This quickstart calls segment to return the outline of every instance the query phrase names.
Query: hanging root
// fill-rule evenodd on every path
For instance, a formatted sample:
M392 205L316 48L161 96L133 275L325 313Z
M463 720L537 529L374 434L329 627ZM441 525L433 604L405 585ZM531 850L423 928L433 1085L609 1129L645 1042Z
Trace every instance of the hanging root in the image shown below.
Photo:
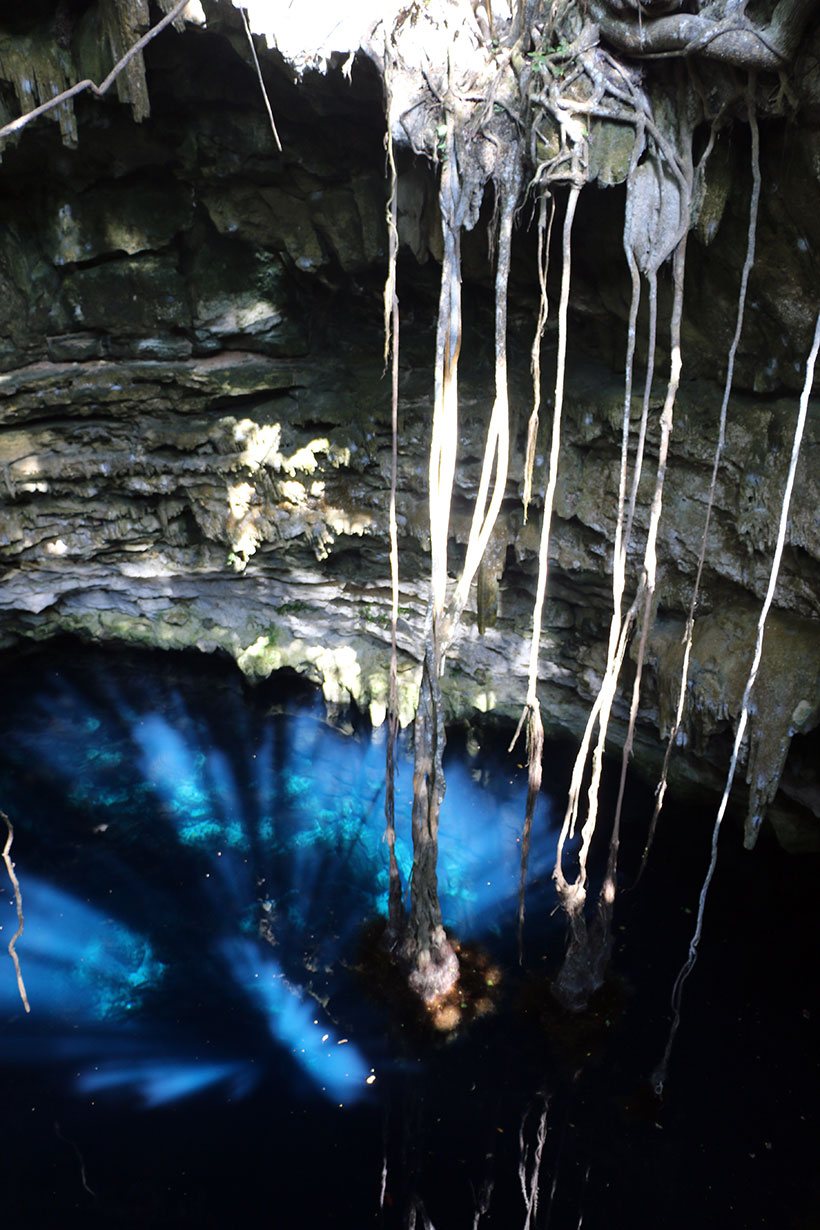
M541 784L544 733L537 696L538 663L543 612L547 583L550 534L559 460L566 359L567 318L571 276L571 242L572 228L580 187L572 184L569 193L564 221L562 278L559 308L559 334L555 394L548 474L539 547L538 571L528 674L528 687L526 705L519 727L527 720L528 788L522 843L519 891L518 928L519 963L523 962L523 932L527 868L533 815ZM530 435L537 433L537 415L540 402L540 356L536 359L546 318L545 306L547 252L539 252L539 271L541 278L542 302L533 348L534 408L530 423ZM543 233L543 208L539 233L539 247Z
M14 966L17 980L18 991L26 1013L30 1013L30 1007L22 974L19 958L16 951L16 945L24 930L24 918L22 902L22 896L19 884L10 855L14 837L13 828L9 819L6 814L0 811L0 816L7 827L7 836L2 855L13 890L18 923L17 928L8 945L8 951Z
M414 1194L408 1214L406 1225L408 1230L416 1230L420 1226L422 1230L436 1230L427 1213L423 1200Z
M624 407L618 515L613 573L613 615L611 623L607 662L603 681L589 718L574 766L566 813L558 842L554 875L559 898L568 918L569 934L567 949L561 970L553 985L553 991L559 1001L572 1010L584 1008L592 990L593 974L588 935L583 911L586 895L588 854L597 819L599 787L608 721L634 616L634 606L621 622L621 606L624 586L625 540L621 538L626 482L626 456L631 395L628 384ZM588 792L588 813L581 835L577 877L571 885L566 879L563 870L563 853L566 840L574 834L584 773L595 723L599 724L599 735L593 758L592 774ZM636 297L633 293L632 313L637 314Z
M599 740L596 749L596 761L600 764L605 746L608 718L634 617L634 604L626 619L621 618L629 540L624 535L624 526L633 376L638 311L640 302L640 276L638 266L629 244L624 243L632 284L625 371L618 500L613 555L613 606L604 679L577 755L561 848L568 832L574 831L582 780L595 721L600 720ZM559 975L556 988L559 998L568 1003L578 995L575 987L570 993L569 982L570 951L578 955L591 985L602 980L602 970L608 958L608 943L597 961L597 969L593 972L591 955L584 955L581 951L586 941L586 929L571 919L571 932L565 968ZM582 850L582 872L585 877L586 851ZM564 883L560 853L557 865L562 877L558 884Z
M411 907L409 924L405 932L403 954L410 968L409 983L425 1003L432 1004L450 991L458 980L459 968L457 956L445 933L440 906L436 873L439 817L445 790L443 755L446 742L438 667L440 657L434 630L426 644L418 706L414 727L413 801L411 818L414 858L410 885Z
M682 156L677 166L675 193L678 197L679 228L672 252L673 282L674 291L670 323L670 372L659 425L660 434L655 482L644 549L640 592L636 600L640 630L627 731L622 751L621 772L610 838L606 870L599 895L595 941L589 958L593 990L603 982L611 950L622 810L628 766L633 746L647 642L652 621L652 610L657 578L657 540L663 507L663 495L676 400L681 374L681 325L683 306L686 244L690 218L693 183L691 130L684 115L681 120ZM663 228L651 242L647 270L649 289L649 346L640 429L625 532L624 563L631 537L640 481L654 369L657 323L657 272L664 249ZM659 182L657 204L659 217L664 213L664 191ZM633 232L631 243L637 238Z
M581 188L573 184L569 191L563 229L562 264L562 278L559 305L557 366L548 476L545 494L539 553L537 589L533 620L533 635L531 643L528 681L529 697L534 695L538 669L538 657L543 609L546 591L551 526L557 480L565 381L568 306L571 280L571 242L573 221Z
M482 1219L490 1213L492 1199L495 1183L492 1172L492 1167L494 1160L492 1152L486 1156L487 1166L487 1171L477 1193L474 1194L474 1209L472 1230L479 1230Z
M611 670L604 680L593 703L574 764L564 819L558 841L554 877L560 897L567 903L571 900L576 904L583 904L585 893L585 873L581 884L569 885L563 873L563 852L566 841L574 836L579 808L580 796L591 738L610 689L614 689L618 679L634 621L640 590L623 620L616 653L611 664ZM585 854L583 850L585 871Z
M661 431L655 489L652 502L643 564L644 580L644 594L640 634L627 733L622 752L621 772L611 837L607 871L601 895L602 918L607 943L616 888L616 875L620 825L627 772L633 746L643 668L652 615L651 608L656 585L656 544L663 504L663 493L676 398L680 380L681 364L681 323L683 304L686 240L685 234L675 252L673 260L674 295L670 332L671 364L670 377L660 423Z
M391 946L397 942L403 929L404 913L401 877L395 851L395 748L399 722L398 710L397 661L397 631L399 596L398 536L396 509L398 457L398 417L399 339L400 325L396 273L398 245L397 216L397 177L392 138L391 96L388 85L387 155L390 177L390 194L387 210L389 244L388 271L384 294L385 326L384 359L392 357L391 372L391 479L389 511L391 597L391 647L387 723L385 802L386 840L389 853L388 936Z
M640 303L640 271L625 231L624 246L631 282L631 297L628 321L627 350L625 369L618 498L613 554L613 611L611 620L605 676L612 681L613 697L619 676L627 641L623 634L622 608L630 534L624 535L624 529L633 377L637 330L637 320ZM654 341L652 325L650 331L650 358L647 369L648 382L645 388L643 422L648 408L647 390L651 385L651 369L653 365ZM588 748L587 740L577 774L578 785L575 797L577 801ZM608 719L602 719L599 739L600 755L604 749ZM643 440L640 442L636 459L636 473L642 461ZM632 162L632 171L635 166L640 145L636 139ZM634 607L625 630L628 637L634 613ZM608 958L608 943L607 953L599 958L599 966L603 966ZM604 698L599 692L600 699L602 708Z
M615 899L621 801L616 808L606 874L599 898L597 931L590 933L583 915L586 896L588 855L598 820L600 786L608 725L634 614L640 605L642 616L637 669L623 762L627 764L632 745L642 670L656 580L656 547L675 398L680 376L680 323L682 310L684 258L691 194L691 173L676 163L673 186L663 184L663 177L648 164L645 169L632 167L624 240L632 282L625 388L618 516L613 567L613 608L606 665L597 703L598 736L592 757L586 819L582 827L576 880L570 885L563 875L562 855L565 838L573 834L578 814L579 798L595 721L593 708L576 760L565 819L559 841L555 875L557 890L569 920L569 940L564 962L553 986L554 995L569 1009L582 1010L603 979L611 943L611 923ZM640 482L653 377L657 314L657 270L668 252L669 200L678 212L673 260L675 291L671 323L671 373L660 423L661 432L657 471L638 595L625 619L621 619L626 564ZM639 288L638 267L644 268L649 285L649 348L640 428L628 509L624 522L624 510L632 369Z
M586 893L588 852L597 822L598 798L608 724L637 604L622 618L626 562L632 523L632 515L642 459L654 352L654 319L650 325L650 347L640 435L634 473L629 517L624 527L629 427L637 316L640 298L640 279L637 264L629 244L625 243L632 284L626 363L618 505L613 560L613 607L604 677L589 717L574 765L564 822L559 838L554 876L559 896L568 915L570 930L566 956L553 989L560 1001L574 1009L584 1007L596 979L583 912ZM563 872L563 852L566 840L574 835L579 810L581 790L592 736L597 722L599 729L588 792L588 813L582 832L578 871L574 884L568 884ZM656 294L650 293L650 303L656 302Z
M429 498L431 558L431 602L425 637L421 684L414 731L413 801L411 818L413 849L409 921L402 952L410 970L410 985L429 1003L452 988L458 977L458 961L443 929L436 874L439 814L445 791L443 770L444 730L440 677L448 644L446 614L447 546L457 447L457 370L461 341L460 214L463 193L458 176L453 115L447 112L446 145L441 171L439 199L444 245L437 327L432 433L429 466Z
M633 471L624 540L627 544L631 541L631 537L644 456L649 409L654 372L657 332L657 270L651 268L647 273L649 313L647 364L635 462Z
M448 112L445 158L441 169L440 206L444 246L437 328L434 399L429 474L432 612L434 629L441 632L446 596L447 568L447 546L457 447L457 371L461 342L461 280L459 226L458 218L461 194L456 165L454 119Z
M549 1100L544 1098L535 1133L534 1143L531 1148L526 1142L526 1134L527 1112L523 1116L519 1133L519 1181L525 1205L525 1221L522 1230L530 1230L535 1226L538 1206L540 1171L544 1146L546 1140Z
M617 869L620 835L620 826L628 765L633 746L645 652L651 621L652 601L656 584L656 544L663 502L663 492L673 420L674 405L679 385L681 367L680 348L680 330L683 302L686 238L685 234L675 252L673 260L674 294L670 331L671 351L672 355L670 377L660 423L661 433L655 486L643 562L641 626L627 731L622 751L621 774L610 839L606 870L598 901L597 929L594 950L590 957L593 974L593 987L602 984L612 946L611 933L617 887Z
M532 481L535 462L541 400L541 347L548 317L547 279L552 226L555 211L553 199L546 192L541 195L539 207L537 264L540 291L538 317L531 353L531 370L533 386L533 404L528 426L524 471L523 506L523 519L526 524L532 492ZM547 209L550 216L547 221Z
M77 1144L63 1135L59 1122L55 1121L54 1126L56 1137L71 1148L76 1156L80 1172L80 1180L83 1188L88 1194L96 1199L97 1194L90 1186L87 1180L87 1175L85 1163L82 1153Z
M625 579L625 570L629 533L624 537L624 511L628 457L628 443L637 320L640 298L640 272L628 238L630 202L628 198L624 244L632 285L628 332L618 502L613 559L613 608L604 681L591 710L574 765L565 817L558 843L555 877L560 892L568 893L569 887L563 875L562 858L566 839L573 836L578 815L581 789L593 731L605 706L610 705L619 674L626 643L621 636L621 610ZM631 174L634 170L642 144L642 132L634 145ZM637 475L642 455L645 426L642 418L642 432L636 464ZM602 747L606 734L606 719L602 723ZM644 405L644 419L648 408L648 396L645 392ZM650 351L654 351L654 339L651 338ZM648 371L648 385L651 385L651 376Z
M473 581L497 519L506 488L509 451L509 423L506 350L508 287L513 223L523 171L517 147L495 181L500 200L495 326L496 390L463 569L448 607L447 600L447 548L457 441L457 368L461 337L460 266L459 233L465 198L458 177L453 116L448 113L446 154L441 173L440 202L445 243L437 336L435 392L430 464L431 610L416 727L413 799L414 864L411 885L411 916L405 954L412 966L410 981L428 1003L446 993L458 978L458 960L443 930L435 871L439 814L445 791L443 752L445 741L440 676Z
M641 294L640 271L629 245L625 243L625 249L631 284L631 296L628 323L627 350L625 367L620 470L619 475L619 495L613 555L613 618L620 618L620 603L615 589L620 584L622 598L629 535L624 537L625 506L634 365L637 331L637 321ZM645 428L636 457L636 470L641 459ZM644 404L649 405L645 391ZM612 628L610 634L610 650L612 635ZM642 427L644 418L642 413Z
M269 97L263 78L253 39L246 8L241 8L243 23L250 49L258 80L263 100L269 120L272 133L278 152L282 153L283 149L274 118Z
M503 177L497 181L496 187L500 197L498 247L495 287L495 398L488 431L479 483L462 571L454 595L451 625L457 624L494 527L505 495L509 456L509 403L507 365L507 306L513 223L522 181L521 155L516 147L508 156ZM494 471L494 481L492 495L487 507L488 488Z
M525 720L528 773L528 789L522 835L518 907L518 950L519 964L523 964L523 938L526 886L533 816L542 781L542 761L544 734L537 692L538 661L543 608L545 599L548 568L549 532L557 473L557 463L560 444L560 422L554 419L549 474L539 550L539 563L529 663L527 701L515 735L508 750L512 751ZM538 232L538 267L540 290L539 312L531 354L531 368L533 383L533 406L528 426L523 502L525 522L531 493L541 398L541 377L540 358L542 341L548 315L547 278L551 234L554 215L554 203L550 197L548 224L546 220L547 198L545 193L540 200Z
M689 947L687 958L674 983L671 999L673 1017L664 1054L652 1077L654 1089L659 1096L663 1093L674 1042L680 1024L682 998L684 986L696 963L709 888L716 868L719 835L732 787L748 719L752 693L761 661L766 620L774 597L786 536L790 503L812 387L820 339L820 312L816 320L813 341L807 364L805 381L800 401L789 466L781 507L780 519L768 585L759 617L753 658L744 691L727 777L713 829L710 861L700 892L696 925ZM747 831L746 844L753 844Z
M527 723L526 742L528 758L528 787L525 811L525 818L521 840L521 851L517 922L518 932L518 953L519 965L523 965L523 936L525 917L525 902L527 875L531 838L532 825L535 807L541 789L544 734L539 703L536 699L532 705L528 705L519 724L519 731L525 717ZM515 738L509 748L511 752L515 742Z
M397 673L398 572L398 536L396 510L398 424L397 420L398 396L399 311L398 300L394 299L392 318L393 324L392 367L392 439L391 484L389 517L390 531L391 603L391 647L387 726L385 808L386 836L389 852L388 934L391 942L397 941L403 927L404 917L402 882L395 851L395 749L399 723Z
M639 881L646 867L666 793L670 758L679 734L684 711L695 620L718 477L725 441L728 406L732 388L735 360L743 328L748 281L754 264L757 222L761 187L759 152L759 133L754 98L754 77L752 74L747 89L747 106L751 135L751 160L752 182L746 253L738 295L736 326L728 354L726 375L720 412L718 436L714 457L702 537L693 589L683 639L684 649L675 717L668 738L650 826L635 884Z
M617 651L593 705L574 767L567 808L559 837L554 876L559 899L567 915L568 925L568 943L561 969L553 984L553 994L563 1006L571 1011L581 1011L586 1007L590 996L600 983L597 971L600 963L593 958L584 914L587 880L587 861L595 824L596 812L590 814L582 829L582 838L578 856L578 871L574 883L568 883L563 872L563 850L567 837L572 835L574 818L577 814L580 793L592 732L601 714L610 708L634 621L638 600L637 596L623 620ZM597 799L597 786L593 797Z

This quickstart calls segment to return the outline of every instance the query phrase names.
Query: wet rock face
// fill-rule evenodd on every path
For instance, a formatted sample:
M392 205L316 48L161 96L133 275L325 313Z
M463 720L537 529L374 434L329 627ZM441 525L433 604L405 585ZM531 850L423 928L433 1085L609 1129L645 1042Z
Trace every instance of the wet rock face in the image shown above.
M285 152L277 156L239 29L219 6L210 29L163 34L145 55L152 115L137 126L123 102L77 101L78 148L62 146L59 125L42 122L6 151L0 173L0 637L5 645L68 631L95 638L229 652L252 677L289 665L320 681L331 707L357 701L379 721L385 712L389 650L387 507L390 457L389 386L382 377L381 292L385 258L382 87L369 66L357 63L350 84L337 72L296 85L272 59L265 73ZM739 357L742 392L734 399L711 533L685 732L675 766L679 785L721 787L771 557L800 387L806 289L801 194L781 179L794 207L775 244L771 209L761 221L754 325ZM605 663L619 454L626 280L619 263L617 190L596 190L580 214L570 374L541 662L541 699L548 731L582 730ZM742 261L743 196L716 185L712 244L693 264L684 369L660 534L658 618L643 699L636 763L654 773L675 704L680 635L697 563L719 411L724 336L733 326L735 280ZM808 428L747 754L753 811L766 805L782 839L794 848L820 845L820 801L810 766L816 721L820 560L816 419ZM515 444L503 513L443 684L453 718L491 710L517 717L524 697L540 523L538 500L525 526L520 501L536 279L527 236L522 227L513 278L512 398ZM428 576L426 491L438 245L434 184L424 167L407 162L400 201L402 334L400 476L400 702L405 722L414 711ZM491 404L491 310L483 228L465 239L467 325L461 368L461 436L451 551L454 567L463 554ZM613 740L623 736L631 678L613 714ZM643 495L651 492L657 414L653 413ZM533 489L544 487L547 421ZM90 4L77 27L89 46ZM631 565L637 577L645 511ZM814 149L808 132L801 167Z

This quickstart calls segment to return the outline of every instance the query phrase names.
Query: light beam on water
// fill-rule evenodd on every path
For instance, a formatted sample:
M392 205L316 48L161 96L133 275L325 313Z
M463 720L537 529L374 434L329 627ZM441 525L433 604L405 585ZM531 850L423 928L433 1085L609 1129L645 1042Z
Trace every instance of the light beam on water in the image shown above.
M150 942L98 908L82 902L31 874L25 875L25 899L26 921L24 936L25 976L30 999L38 1010L72 1024L91 1023L121 1018L139 1010L146 992L159 984L167 969L155 956ZM11 1013L23 1011L12 979L0 978L0 1012ZM13 932L10 909L3 920L2 934Z
M34 688L0 748L0 788L15 802L27 928L19 948L32 1004L49 1037L40 1039L57 1062L70 1063L80 1093L131 1092L148 1107L220 1086L236 1098L285 1062L331 1100L347 1103L362 1095L373 1072L361 1051L380 1052L364 1039L348 1040L326 1021L316 1001L331 1003L348 977L342 967L362 923L387 906L387 849L383 841L384 736L343 735L307 707L264 713L234 689L213 698L150 670L97 683L83 672L81 689L64 678ZM479 940L514 923L526 778L509 764L449 759L439 847L439 888L445 920L463 939ZM264 1031L206 1048L195 1035L196 1019L157 1030L157 1007L172 1002L180 977L204 980L202 1023L219 1014L226 995L245 1004L243 1020L262 1022ZM51 832L65 844L57 812L61 794L70 806L81 863L71 862L73 882L92 894L86 902L24 869L21 818L30 816L43 844L42 863L52 869ZM543 798L536 813L530 862L532 893L548 888L555 844L547 800ZM95 867L121 868L109 881L128 888L127 916L133 920L142 889L128 851L162 872L145 881L145 922L137 930L115 917L120 900L94 879ZM405 736L398 753L397 824L407 834L412 800L411 748ZM39 763L47 767L50 801L39 815L23 779ZM0 976L0 1011L22 1015L12 978ZM400 836L395 851L407 887L412 861L408 838ZM1 1058L36 1058L19 1035ZM276 1045L261 1052L265 1032ZM97 848L82 844L94 832Z
M334 1100L341 1097L347 1102L357 1100L364 1094L368 1076L374 1072L366 1063L357 1046L325 1021L315 1002L308 1002L302 990L289 983L280 967L273 959L261 954L256 946L244 940L232 940L223 945L223 952L238 984L264 1013L272 1036L285 1047L319 1090Z

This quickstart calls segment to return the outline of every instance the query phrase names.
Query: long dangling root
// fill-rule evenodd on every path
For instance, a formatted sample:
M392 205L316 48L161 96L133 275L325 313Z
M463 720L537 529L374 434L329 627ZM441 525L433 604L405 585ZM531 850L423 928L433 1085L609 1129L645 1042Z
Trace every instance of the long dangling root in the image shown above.
M732 388L735 361L744 323L747 288L755 257L756 234L761 185L759 150L759 133L753 92L754 82L752 77L747 88L747 106L751 135L751 160L752 182L746 253L738 295L736 326L728 354L726 375L720 412L718 436L714 457L702 537L693 589L683 639L684 648L675 718L669 733L654 807L640 866L635 881L636 886L645 870L665 799L671 755L679 734L684 712L695 621L718 477L725 441L728 406Z
M10 821L5 813L0 812L0 816L7 827L7 836L2 855L13 890L18 924L15 932L8 944L7 948L15 969L18 991L26 1013L30 1013L30 1007L23 978L19 959L16 949L16 945L24 930L24 918L21 891L10 854L14 838L14 832Z
M608 688L614 687L617 682L637 609L637 596L623 620L616 652L611 663L611 669L605 678L594 700L574 764L564 819L558 841L554 876L559 892L567 892L570 887L563 874L563 852L566 841L574 836L579 807L581 789L592 735L598 721Z
M629 317L619 482L619 493L613 556L613 607L604 680L591 710L574 765L565 817L558 843L555 876L560 893L566 894L569 887L563 875L563 851L566 839L573 836L578 815L581 789L593 732L607 701L608 682L614 692L623 656L618 657L618 646L621 640L621 606L624 586L628 536L624 537L624 511L628 455L628 443L637 320L640 301L640 275L635 257L626 238L625 230L625 250L631 276L632 288ZM640 468L645 432L642 432L636 463L636 474ZM633 171L641 141L636 138L633 154ZM648 407L648 399L645 395L644 415ZM654 340L651 336L650 350L654 350ZM603 722L602 733L605 740L606 726ZM617 660L617 672L612 677Z
M524 826L522 834L518 916L519 961L523 961L523 932L527 868L533 815L541 784L541 766L544 736L537 691L538 663L543 613L547 584L550 535L558 468L565 380L568 307L571 281L571 245L572 229L580 188L573 184L569 191L563 229L562 260L562 279L559 305L558 346L555 392L548 475L545 493L539 549L538 571L528 674L528 687L526 705L519 727L527 720L528 788ZM540 343L538 330L532 353ZM540 401L540 376L537 396ZM546 290L544 273L542 293Z
M533 404L528 425L524 471L523 504L523 519L526 524L532 492L532 481L535 462L541 400L541 347L548 316L547 281L551 235L555 211L553 198L544 192L540 199L539 210L537 263L540 295L537 322L531 353L531 371L533 386Z
M613 607L607 656L598 709L598 737L592 759L592 772L588 790L587 818L583 826L577 882L585 889L588 852L597 823L599 791L609 720L616 693L622 665L637 606L633 605L630 615L623 625L621 619L627 556L631 539L637 493L643 461L656 340L657 277L655 270L650 270L648 277L650 289L650 318L647 366L641 419L628 512L625 517L625 494L628 448L629 414L631 399L631 369L634 358L633 316L637 317L636 283L634 273L626 373L618 508L613 559ZM572 801L574 805L570 818L569 835L573 835L577 818L581 784L588 754L588 740L579 748L577 768L573 775L577 787ZM632 253L626 250L631 274L637 271ZM645 593L647 573L645 568L641 591Z
M691 178L685 165L681 165L654 123L645 102L612 87L612 93L622 101L635 106L636 135L630 164L624 235L624 245L632 283L629 319L618 508L613 563L613 609L604 676L576 757L564 823L559 838L554 877L560 898L572 921L583 910L586 892L586 867L588 851L597 822L598 796L608 724L636 605L622 624L621 617L626 565L642 469L653 378L657 325L657 270L669 251L660 221L662 196L653 202L654 209L648 212L645 192L636 189L640 177L639 158L644 149L645 133L650 132L681 194L680 227L675 246L681 243L688 227ZM640 425L627 514L624 510L628 456L628 435L641 269L645 273L649 287L649 333L647 363ZM582 832L578 874L572 886L564 876L562 863L565 840L574 835L579 809L581 790L595 724L599 725L588 795L588 814ZM586 931L576 922L567 959L586 942ZM655 234L646 232L655 226Z
M652 601L656 584L656 545L663 503L663 493L675 403L681 373L680 332L683 302L686 239L685 235L675 252L673 260L674 294L670 333L672 355L670 377L660 424L661 432L655 490L651 507L644 562L643 607L641 613L641 626L627 732L622 751L621 774L610 839L606 871L598 902L598 932L596 938L596 950L593 956L595 981L602 982L611 946L611 930L617 886L617 869L620 835L620 826L628 765L633 746L645 653L651 622Z
M788 472L782 500L778 531L767 589L758 622L754 653L743 695L728 773L713 829L710 862L700 891L697 918L687 957L674 983L671 999L673 1017L664 1054L652 1077L655 1092L660 1096L663 1092L674 1042L680 1024L683 988L696 963L708 894L717 863L719 834L728 803L748 720L751 698L761 660L766 621L774 596L785 542L791 498L820 343L820 312L816 320L813 341L806 368L806 377L799 405Z
M457 624L498 516L505 493L509 458L509 402L507 364L507 308L513 222L522 181L522 171L520 158L516 149L505 168L504 178L497 181L496 188L500 195L498 247L495 295L495 397L486 442L480 478L462 571L453 599L451 622ZM490 480L494 473L493 494L487 507Z
M524 930L526 887L533 817L542 782L542 764L544 737L544 732L538 699L526 708L519 724L519 731L526 715L527 726L526 739L528 770L528 786L525 810L525 818L521 839L521 852L518 901L517 934L519 965L523 965L523 934ZM509 748L511 752L518 733Z
M568 309L571 280L571 244L573 223L581 187L573 185L569 191L563 228L562 259L562 276L559 305L557 363L548 477L546 488L539 551L538 579L533 621L533 635L531 643L528 679L529 700L534 694L538 670L538 658L542 617L546 591L551 526L557 481L565 382Z
M641 416L636 451L636 457L631 483L629 504L624 535L624 541L628 543L631 537L644 456L649 409L654 372L657 330L657 271L651 268L647 273L649 313L647 360Z
M525 1206L525 1219L522 1230L530 1230L536 1223L537 1217L541 1167L544 1147L547 1135L547 1122L549 1106L549 1098L543 1098L540 1114L535 1128L533 1144L529 1145L526 1140L527 1112L523 1116L519 1132L519 1159L518 1172L521 1191Z
M583 1009L596 985L596 969L600 962L593 960L584 914L587 880L587 861L594 828L595 816L584 824L578 858L578 871L574 883L567 882L563 870L563 850L578 810L578 804L592 733L601 713L611 706L636 613L639 594L624 617L617 649L608 674L603 681L591 711L574 767L567 808L558 842L554 878L559 899L567 915L569 930L568 944L561 969L553 984L553 991L558 1001L571 1010Z
M446 618L447 548L457 443L457 370L461 341L461 323L459 217L461 194L455 154L455 130L453 118L448 112L445 159L442 165L439 197L444 240L436 345L433 418L429 470L429 491L431 562L431 603L426 635L420 693L414 728L413 803L411 821L413 845L413 866L410 888L410 916L402 951L410 967L410 983L428 1002L447 992L458 979L458 961L443 929L436 874L439 814L445 791L443 768L444 730L440 675L447 646Z
M637 321L641 295L640 272L634 255L627 244L625 247L631 283L631 296L628 323L627 353L625 367L621 452L619 479L619 493L613 555L613 613L620 617L620 603L617 594L619 585L622 598L625 575L628 541L624 534L625 507L634 364L637 330ZM642 461L642 438L636 458L636 471L638 466L638 460ZM612 627L610 633L610 652L612 639Z
M412 819L414 862L411 883L411 912L404 952L412 967L410 982L428 1002L449 990L458 977L458 961L443 929L435 872L439 815L445 791L443 760L445 737L440 677L465 604L504 499L509 459L509 408L506 353L507 301L513 223L522 181L521 157L517 147L494 179L500 203L496 290L495 337L496 390L463 568L449 604L447 600L447 549L456 457L458 397L457 368L461 342L460 231L472 186L459 182L455 121L448 111L446 145L440 184L440 205L444 243L437 337L434 406L429 473L431 560L431 608L415 731L416 740Z
M559 840L554 877L559 898L568 916L569 940L563 964L552 988L559 1001L573 1010L585 1007L592 992L602 983L609 951L611 923L615 900L620 804L615 809L607 871L599 898L597 932L589 932L584 915L588 877L588 856L598 820L600 787L608 726L625 652L637 609L642 613L637 672L623 761L628 763L634 732L641 676L656 580L656 548L675 399L680 377L680 325L682 312L684 259L692 181L690 161L675 165L673 177L677 185L678 221L672 246L675 290L671 321L671 372L660 422L661 433L654 494L651 508L639 591L626 617L621 621L626 563L633 526L642 467L653 376L657 310L657 270L670 250L663 218L666 200L660 172L652 164L638 170L633 158L624 239L632 283L627 354L618 513L613 569L613 606L607 657L602 682L574 765L567 810ZM624 522L627 457L634 337L639 289L638 268L645 272L649 286L649 348L640 428L628 509ZM563 849L566 838L574 833L578 815L581 789L596 719L599 732L592 756L586 818L582 827L576 878L570 885L563 874Z
M541 787L544 733L537 693L538 652L548 569L548 539L544 538L542 530L530 657L526 705L508 751L512 752L525 720L528 773L528 785L524 824L522 832L518 904L518 963L523 965L523 938L527 874L534 812ZM540 293L538 317L531 352L531 370L533 385L533 405L528 425L523 496L524 519L526 523L535 461L541 399L541 346L548 316L547 279L551 236L555 210L553 199L544 193L540 199L538 231L538 270Z
M439 633L446 600L447 563L447 546L457 447L458 364L461 342L461 278L459 224L458 218L461 192L456 165L454 120L448 112L445 158L441 169L440 206L444 245L437 329L433 416L429 471L430 530L431 536L431 588L434 631Z
M395 851L395 749L399 722L397 672L397 631L399 595L398 529L396 511L398 456L398 407L400 319L396 272L398 246L397 213L397 176L392 137L391 95L387 76L387 128L386 145L390 182L387 216L389 244L388 269L384 293L385 332L384 349L385 365L391 357L391 478L389 508L390 566L391 586L391 648L388 697L385 796L385 837L389 854L388 938L391 945L397 943L403 929L404 917L402 882Z
M629 319L619 479L619 492L613 558L613 613L611 618L607 658L602 683L590 714L574 765L564 823L559 838L555 877L559 893L566 904L572 899L582 909L585 894L587 853L596 822L598 789L609 717L634 616L635 606L623 622L622 609L627 553L631 534L632 512L642 460L654 355L655 333L654 317L650 317L649 357L640 434L636 458L629 517L624 528L629 428L637 317L640 299L640 278L638 266L629 244L625 243L632 284ZM563 875L563 851L566 839L574 835L579 810L581 789L595 723L599 723L599 735L593 758L593 773L588 794L591 820L585 824L576 886L570 886ZM656 302L656 293L650 295L650 302Z
M622 622L622 608L630 533L625 536L624 529L633 377L637 330L637 320L640 303L640 273L635 256L625 234L624 248L631 279L631 297L628 321L627 350L625 369L618 499L613 554L613 605L605 675L614 675L614 684L619 677L623 654L618 654L619 643L626 647L626 636L621 642ZM643 442L645 438L645 419L648 409L648 392L651 387L651 373L654 362L652 358L648 364L643 407L642 422L644 428L636 457L636 475L642 462ZM606 723L602 720L599 742L603 753L606 734ZM636 140L633 152L632 171L636 165L640 142ZM654 321L650 326L650 351L654 354ZM600 955L598 976L602 978L602 967L609 953ZM579 772L576 800L580 791L581 772ZM628 636L634 612L634 607L626 631ZM583 764L587 761L585 748ZM614 880L614 873L606 878ZM608 950L606 940L603 946Z
M616 854L627 767L632 751L646 647L651 623L651 609L656 583L656 550L658 533L663 504L663 494L675 403L680 380L681 364L680 333L683 303L686 239L685 235L674 255L674 297L671 328L671 371L665 402L660 421L661 431L657 472L644 557L644 601L627 735L623 746L621 775L613 825L613 842ZM610 884L608 875L604 888L605 894L614 893L614 883Z
M247 11L244 7L240 9L242 15L243 25L247 38L257 77L272 133L278 152L282 153L283 149L275 121L268 93L264 81L251 30Z
M398 532L396 512L398 418L399 309L396 298L393 305L392 382L392 445L390 507L389 511L391 586L391 648L387 724L385 811L386 827L386 839L389 851L389 880L388 931L394 943L403 928L404 916L402 882L395 851L395 749L399 723L397 669L397 630L399 595L398 550Z

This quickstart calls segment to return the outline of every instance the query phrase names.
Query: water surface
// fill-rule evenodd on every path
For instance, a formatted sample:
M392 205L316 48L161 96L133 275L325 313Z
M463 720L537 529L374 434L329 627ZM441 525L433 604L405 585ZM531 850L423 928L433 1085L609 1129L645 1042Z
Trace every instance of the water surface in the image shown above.
M0 965L3 1220L10 1225L228 1226L253 1221L272 1226L404 1227L413 1214L440 1229L525 1225L519 1165L528 1184L542 1127L537 1226L816 1226L817 984L816 859L790 860L770 841L751 857L727 831L697 969L687 989L682 1026L663 1103L653 1098L647 1081L666 1043L669 990L686 950L708 849L713 804L667 811L649 871L638 891L620 898L613 981L586 1018L567 1018L554 1008L546 986L563 945L550 878L572 747L549 746L533 838L524 967L518 967L515 917L526 772L506 750L508 732L485 731L480 752L455 731L450 738L439 881L446 922L481 962L495 1010L446 1036L421 1027L366 941L387 900L382 737L353 715L344 732L327 724L320 697L291 677L251 689L230 662L200 656L106 651L65 642L3 660L0 726L0 804L14 821L16 863L24 894L27 929L18 946L33 1012L22 1012L10 962ZM626 882L634 873L652 804L649 791L632 788L622 862ZM410 748L404 738L398 760L399 865L409 873ZM14 933L11 892L3 897L3 937Z

